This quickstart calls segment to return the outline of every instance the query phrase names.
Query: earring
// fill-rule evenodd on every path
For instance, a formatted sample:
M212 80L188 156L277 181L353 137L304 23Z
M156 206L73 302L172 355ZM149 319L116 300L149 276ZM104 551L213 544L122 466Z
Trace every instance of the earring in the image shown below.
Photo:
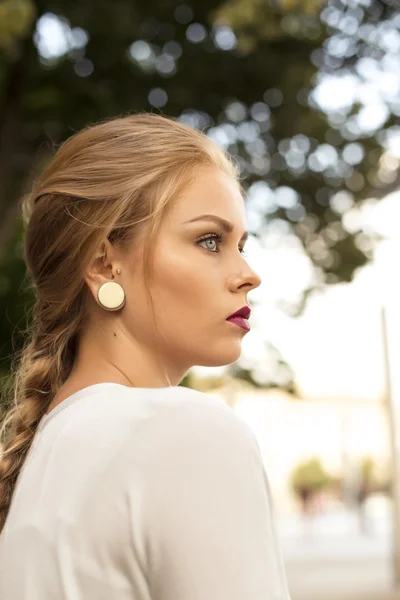
M112 311L116 311L123 307L125 303L125 293L122 285L117 282L113 281L107 281L100 286L97 292L98 302L107 310Z

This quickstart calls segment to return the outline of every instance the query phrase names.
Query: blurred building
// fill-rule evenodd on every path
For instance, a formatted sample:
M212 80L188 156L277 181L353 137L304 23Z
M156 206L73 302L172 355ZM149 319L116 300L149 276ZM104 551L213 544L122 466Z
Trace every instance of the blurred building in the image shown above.
M331 400L301 399L278 389L257 389L238 381L232 381L223 387L207 393L218 395L224 399L243 420L250 426L258 441L277 507L280 516L294 514L299 508L298 503L291 492L290 485L290 476L299 463L315 457L319 458L324 467L332 476L349 477L356 482L362 460L368 457L372 459L381 473L387 473L390 463L390 450L388 426L384 404L380 401L345 399Z

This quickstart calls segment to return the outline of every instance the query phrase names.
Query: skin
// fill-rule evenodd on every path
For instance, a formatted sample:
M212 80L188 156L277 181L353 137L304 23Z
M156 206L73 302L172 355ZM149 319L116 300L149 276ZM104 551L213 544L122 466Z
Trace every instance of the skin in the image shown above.
M155 326L150 304L143 282L143 272L141 263L142 245L139 238L128 251L123 252L105 240L86 272L85 279L91 291L90 317L80 342L74 367L69 377L49 407L48 412L69 395L89 385L109 381L129 386L155 388L169 385L156 351L156 339L172 385L178 385L192 365L213 366L227 365L237 361L240 356L242 339L247 331L225 320L230 315L248 303L248 293L260 285L261 279L249 265L240 250L245 244L241 236L246 230L244 201L234 182L218 168L202 167L197 178L174 203L164 219L157 239L154 257L154 272L150 285L159 328L165 338L160 339ZM124 287L126 298L124 307L117 312L107 311L98 304L97 291L101 284L110 280L118 281ZM213 222L205 220L190 223L186 221L207 213L222 217L233 225L233 231L226 234L221 244L215 238L198 240L206 234L223 232L220 226Z

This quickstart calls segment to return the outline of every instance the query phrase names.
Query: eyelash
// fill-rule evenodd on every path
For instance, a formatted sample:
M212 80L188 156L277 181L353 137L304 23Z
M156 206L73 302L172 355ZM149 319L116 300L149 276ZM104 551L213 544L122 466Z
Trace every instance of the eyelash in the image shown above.
M225 239L225 235L220 233L210 233L201 238L196 242L199 243L208 240L208 239L212 239L216 240L219 244L222 244ZM239 248L239 250L242 255L243 256L247 256L247 252L246 252L245 248ZM219 253L219 251L217 251L209 250L214 253Z

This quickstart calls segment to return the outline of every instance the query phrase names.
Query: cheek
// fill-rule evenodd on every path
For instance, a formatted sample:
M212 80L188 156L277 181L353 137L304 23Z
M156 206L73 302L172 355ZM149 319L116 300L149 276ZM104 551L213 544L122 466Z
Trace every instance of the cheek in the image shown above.
M209 310L213 286L210 282L210 275L205 268L201 266L201 261L194 263L192 256L183 256L174 254L168 256L164 255L154 262L154 273L151 286L154 303L157 308L157 314L171 316L176 315L180 316L182 322L186 316L192 318L199 312Z
M154 270L154 275L151 287L155 303L168 310L174 311L174 307L190 306L193 300L198 294L201 287L201 283L195 273L194 269L190 267L188 261L180 260L169 261L165 260L159 262Z

